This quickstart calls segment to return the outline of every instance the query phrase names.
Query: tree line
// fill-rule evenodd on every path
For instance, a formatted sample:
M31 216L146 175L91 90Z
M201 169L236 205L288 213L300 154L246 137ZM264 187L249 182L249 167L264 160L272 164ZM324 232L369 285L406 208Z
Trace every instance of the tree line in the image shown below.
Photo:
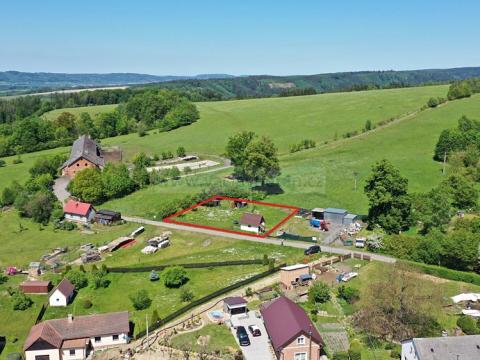
M156 128L162 131L167 131L193 123L200 117L195 105L177 92L165 90L158 91L144 91L128 97L125 103L120 104L116 109L110 112L100 114L93 119L86 111L78 117L68 112L61 113L54 121L50 121L39 115L45 110L45 103L37 97L25 97L12 100L12 103L0 101L0 106L13 105L9 108L16 110L11 114L3 113L4 122L0 122L0 156L6 156L70 145L79 135L88 134L97 139L127 134L137 131L140 136L144 136L147 130ZM117 96L107 101L116 101L123 98ZM107 100L100 97L96 99L102 102ZM105 90L100 92L105 95ZM84 98L79 95L80 99Z

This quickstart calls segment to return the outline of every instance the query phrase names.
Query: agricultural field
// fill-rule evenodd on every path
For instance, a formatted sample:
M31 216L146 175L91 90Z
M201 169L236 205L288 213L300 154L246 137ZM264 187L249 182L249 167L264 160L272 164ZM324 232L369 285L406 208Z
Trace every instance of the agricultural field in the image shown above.
M119 105L113 104L111 105L97 105L81 107L68 108L56 109L48 112L42 115L45 118L52 121L56 119L61 113L65 112L69 112L78 117L79 117L81 113L87 113L94 119L99 115L103 113L109 112L113 110Z

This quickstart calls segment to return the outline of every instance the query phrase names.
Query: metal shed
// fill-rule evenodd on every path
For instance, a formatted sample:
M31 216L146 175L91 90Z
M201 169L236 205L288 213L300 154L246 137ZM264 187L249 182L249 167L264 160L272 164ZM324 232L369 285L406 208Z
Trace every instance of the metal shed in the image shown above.
M347 210L343 209L333 208L326 208L324 212L324 219L333 223L339 224L343 224L344 217L348 214Z
M344 217L343 222L344 225L348 225L353 223L358 220L358 215L349 213Z

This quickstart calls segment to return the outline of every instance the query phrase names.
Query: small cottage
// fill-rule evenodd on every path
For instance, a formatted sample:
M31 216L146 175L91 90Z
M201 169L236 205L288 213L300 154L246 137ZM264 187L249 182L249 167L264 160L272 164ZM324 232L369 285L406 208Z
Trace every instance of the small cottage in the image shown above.
M256 233L256 234L263 233L265 230L265 221L262 215L258 214L246 213L244 213L240 221L240 227L242 231L246 231Z
M68 305L72 299L75 291L75 287L67 278L63 278L62 280L53 291L49 298L49 305L53 307L60 306L64 307Z
M77 201L70 199L64 206L64 219L68 221L84 224L90 223L95 216L95 211L94 207L90 204Z

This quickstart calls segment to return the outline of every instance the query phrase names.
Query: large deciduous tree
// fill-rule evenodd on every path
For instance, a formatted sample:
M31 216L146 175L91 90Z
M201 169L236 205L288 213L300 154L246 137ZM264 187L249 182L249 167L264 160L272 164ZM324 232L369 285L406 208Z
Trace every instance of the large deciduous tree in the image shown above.
M366 182L364 190L369 200L369 204L368 219L370 228L375 225L379 225L388 233L397 233L408 228L411 222L411 200L407 192L408 186L408 180L400 175L399 171L390 163L386 160L382 160L373 166L372 173Z
M263 187L267 179L272 179L276 177L280 174L280 170L279 161L277 155L277 148L269 137L263 137L259 139L252 141L245 150L246 155L243 167L248 180L253 181L260 181Z
M104 200L104 192L102 176L100 170L92 168L88 168L77 173L75 177L71 182L69 186L70 192L75 196L86 202L97 204Z
M434 289L435 285L426 280L420 279L418 275L406 267L399 264L385 267L375 275L379 278L370 282L369 286L362 290L359 310L354 316L355 325L367 333L388 341L398 341L408 338L433 336L438 334L441 329L433 315L441 303L441 294Z

